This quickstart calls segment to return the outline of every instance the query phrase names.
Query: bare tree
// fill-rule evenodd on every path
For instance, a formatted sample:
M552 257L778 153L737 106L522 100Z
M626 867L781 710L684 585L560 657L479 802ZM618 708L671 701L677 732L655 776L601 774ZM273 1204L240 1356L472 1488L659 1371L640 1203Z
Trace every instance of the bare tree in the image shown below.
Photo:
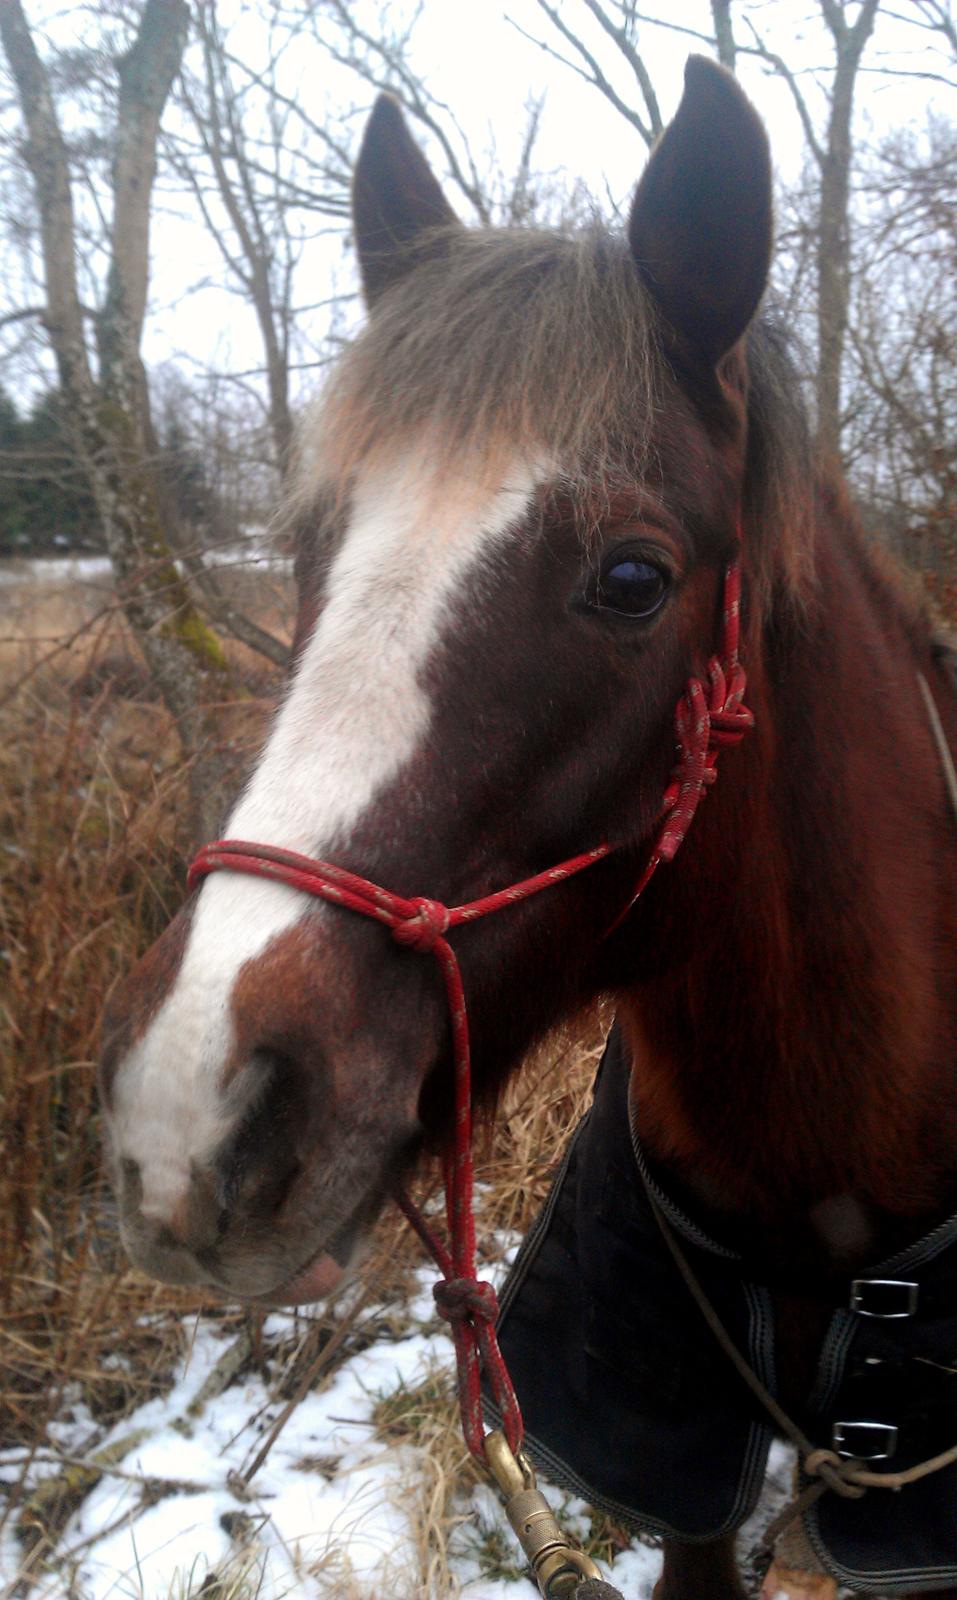
M530 94L525 109L525 121L517 161L506 162L493 141L482 148L468 135L454 111L432 89L414 54L415 31L422 8L421 0L410 11L383 4L372 26L348 0L277 0L288 25L311 37L323 54L353 75L357 89L391 92L420 130L451 195L464 202L470 217L484 225L514 226L532 222L572 220L584 207L584 189L537 167L536 148L543 108L543 95Z
M855 90L863 54L874 29L880 0L860 0L855 18L849 23L843 0L819 0L820 14L830 36L834 62L827 87L827 112L825 130L818 132L800 78L780 53L771 49L753 21L748 20L753 49L786 83L799 114L809 150L820 174L816 224L816 281L817 363L815 380L818 441L827 452L839 456L841 445L841 386L850 294L851 264L851 178L853 161L852 126Z
M859 227L858 259L851 316L846 444L856 480L878 520L903 553L930 576L936 587L950 590L957 561L957 125L937 117L922 136L911 129L888 138L871 157L863 174L862 197L867 207ZM952 615L956 595L946 594Z
M223 264L226 283L252 307L260 335L266 391L265 414L281 482L292 462L294 429L289 369L299 324L314 307L297 304L297 273L309 242L323 232L343 230L348 221L351 166L347 142L337 130L316 121L304 107L282 90L281 61L296 45L296 32L271 17L262 18L263 54L254 64L234 53L215 0L199 0L194 9L198 60L183 67L177 95L186 114L185 129L167 138L167 152L175 172L191 194Z
M473 149L451 111L432 92L412 58L419 7L396 22L388 6L369 27L341 0L277 0L258 17L255 49L246 26L235 43L217 0L196 0L194 36L173 95L184 116L164 135L163 150L176 181L188 194L222 264L222 285L253 311L260 338L262 363L239 372L200 370L198 382L218 388L231 383L262 411L279 479L286 477L294 456L295 379L299 370L324 366L353 322L358 300L352 279L343 290L330 267L331 251L314 249L323 237L347 239L353 155L357 130L356 107L382 88L395 94L439 151L448 180L478 221L514 225L542 219L565 220L583 210L584 188L538 170L535 155L543 98L530 96L518 157L506 164L494 151ZM213 573L203 567L200 551L181 552L210 612L223 628L279 660L267 641L257 642L243 618L231 615ZM319 74L332 71L340 88L340 109L315 114L315 100L296 94L289 61L311 58ZM317 299L315 262L330 281Z
M953 69L957 64L957 17L952 0L908 0L903 12L890 6L890 14L923 32L935 49L939 49L949 56L951 71L937 70L937 64L931 62L914 69L897 69L907 76L915 76L927 81L944 83L948 87L956 87Z
M710 0L716 52L719 60L731 72L736 71L737 47L734 35L731 11L731 0Z
M549 0L537 0L539 8L563 42L560 48L529 34L512 21L514 26L550 57L564 65L599 92L637 133L650 148L663 130L664 125L651 75L639 45L640 26L649 19L640 16L630 0L579 0L582 7L605 36L612 41L617 62L624 65L629 80L634 86L634 97L619 91L599 61L597 50L589 46L577 25L564 20L567 9Z
M117 87L111 186L112 216L107 222L108 267L102 300L93 319L86 317L78 286L79 253L73 177L48 69L41 58L19 0L5 0L0 9L0 37L19 100L25 133L23 154L32 175L39 218L46 295L42 319L54 353L60 384L75 428L76 446L92 489L124 609L147 665L176 721L185 750L191 755L196 826L204 832L213 826L215 770L212 764L208 700L222 696L227 664L221 642L196 609L166 540L155 473L146 379L139 351L147 294L150 211L160 119L183 51L188 14L185 0L145 0L133 41L116 62ZM91 319L95 336L92 351L87 337Z

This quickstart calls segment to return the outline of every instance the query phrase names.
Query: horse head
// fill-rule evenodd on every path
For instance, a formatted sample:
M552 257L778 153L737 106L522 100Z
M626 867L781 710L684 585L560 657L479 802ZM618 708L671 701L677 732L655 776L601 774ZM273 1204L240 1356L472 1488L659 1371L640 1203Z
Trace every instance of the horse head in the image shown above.
M747 332L765 287L770 252L770 178L765 132L733 78L710 62L692 58L680 107L642 176L624 232L592 227L576 235L467 229L459 225L391 99L377 102L355 172L355 241L370 315L307 429L296 499L300 609L287 692L258 765L229 819L227 834L330 860L400 895L459 905L602 843L612 851L589 871L451 935L466 985L479 1087L489 1094L546 1028L606 988L639 982L647 966L667 959L655 937L633 938L633 917L607 937L632 897L674 763L674 709L691 674L703 675L719 631L723 575L738 546L749 476ZM449 1018L433 963L414 959L379 925L268 879L221 873L207 879L113 997L106 1024L101 1086L125 1242L134 1260L154 1276L277 1301L317 1298L334 1285L394 1181L426 1139L440 1140L449 1117ZM760 551L746 551L752 625L765 572Z

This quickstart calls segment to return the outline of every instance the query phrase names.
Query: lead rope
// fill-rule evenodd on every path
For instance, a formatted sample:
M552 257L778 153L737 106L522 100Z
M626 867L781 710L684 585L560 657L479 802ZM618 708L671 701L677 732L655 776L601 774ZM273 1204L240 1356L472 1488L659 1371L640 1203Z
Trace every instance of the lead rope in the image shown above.
M937 706L925 676L918 671L917 679L928 717L943 772L945 784L955 820L957 820L957 773L944 729Z
M443 976L450 1020L454 1063L454 1115L452 1143L443 1163L449 1245L443 1243L405 1193L396 1194L400 1207L438 1265L443 1279L433 1288L439 1315L450 1323L456 1354L458 1396L465 1440L471 1454L489 1468L505 1499L505 1508L546 1600L623 1600L618 1591L603 1581L596 1563L569 1543L536 1486L533 1470L522 1449L524 1434L521 1412L495 1334L498 1304L493 1285L477 1278L473 1201L471 1062L466 1002L458 959L446 936L454 928L525 900L602 860L616 847L604 844L493 894L452 908L425 897L404 898L336 865L273 846L237 840L221 840L201 848L188 871L190 889L212 871L229 870L268 878L385 924L399 944L413 951L435 954ZM754 721L744 702L746 675L739 661L741 570L735 559L725 571L720 655L710 660L706 683L692 677L675 710L675 730L678 760L660 808L658 834L634 892L604 937L619 927L661 864L671 861L684 839L707 788L714 782L719 749L739 742ZM504 1432L484 1433L481 1402L482 1370L503 1420Z

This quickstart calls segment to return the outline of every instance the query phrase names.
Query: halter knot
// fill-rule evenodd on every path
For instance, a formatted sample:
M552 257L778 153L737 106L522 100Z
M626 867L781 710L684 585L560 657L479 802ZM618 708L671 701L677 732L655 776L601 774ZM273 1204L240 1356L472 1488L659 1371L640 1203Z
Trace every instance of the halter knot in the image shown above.
M711 713L710 720L709 749L717 749L735 745L741 742L746 732L755 726L753 714L743 705L731 709Z
M842 1458L831 1450L822 1448L810 1452L803 1461L804 1470L810 1476L817 1476L831 1489L843 1498L856 1499L863 1497L866 1492L865 1487L850 1480L848 1475L857 1470L858 1465L854 1461Z
M491 1283L471 1278L440 1279L432 1288L439 1316L453 1324L465 1321L493 1325L497 1319L499 1311L497 1296Z
M448 930L451 919L449 909L439 902L426 898L418 898L410 902L415 908L411 915L400 920L392 928L393 937L397 943L418 952L427 953L434 949L436 943Z
M724 666L715 656L709 661L707 685L699 678L692 678L676 708L675 725L678 759L662 804L664 822L655 850L655 860L672 861L687 832L705 792L715 782L717 756L721 748L737 744L754 724L753 714L743 703L747 680L744 670L736 660L729 660Z
M709 751L737 744L754 725L754 715L743 703L747 685L746 675L739 662L730 663L727 670L713 657L709 667Z

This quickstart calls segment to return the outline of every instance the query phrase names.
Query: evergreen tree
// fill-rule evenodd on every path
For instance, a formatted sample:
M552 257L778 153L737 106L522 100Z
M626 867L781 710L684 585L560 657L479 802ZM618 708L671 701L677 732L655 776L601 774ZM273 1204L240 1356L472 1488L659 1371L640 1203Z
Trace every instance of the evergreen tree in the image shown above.
M38 555L60 550L86 550L102 548L102 538L94 503L74 453L65 421L61 394L50 390L37 400L28 418L22 420L12 399L0 389L0 555Z

